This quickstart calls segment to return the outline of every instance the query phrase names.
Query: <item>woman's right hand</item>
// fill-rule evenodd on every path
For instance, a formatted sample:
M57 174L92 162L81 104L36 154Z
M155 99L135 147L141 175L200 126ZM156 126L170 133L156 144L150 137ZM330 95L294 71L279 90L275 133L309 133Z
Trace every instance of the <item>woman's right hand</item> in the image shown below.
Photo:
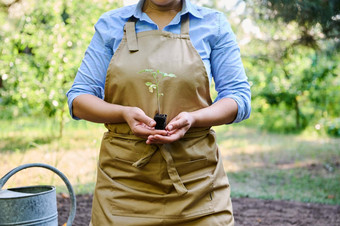
M155 128L156 122L145 114L144 111L137 107L126 107L124 111L123 117L130 127L130 128L135 136L140 137L144 139L146 139L151 135L158 135L167 136L168 132L164 130L155 130Z
M73 114L79 118L94 122L101 123L121 123L126 122L130 127L134 135L146 139L151 135L159 135L166 136L168 132L163 130L155 130L154 126L156 125L156 122L145 114L144 111L137 107L124 106L120 105L112 104L108 103L101 99L95 96L88 94L82 94L74 99L73 104Z

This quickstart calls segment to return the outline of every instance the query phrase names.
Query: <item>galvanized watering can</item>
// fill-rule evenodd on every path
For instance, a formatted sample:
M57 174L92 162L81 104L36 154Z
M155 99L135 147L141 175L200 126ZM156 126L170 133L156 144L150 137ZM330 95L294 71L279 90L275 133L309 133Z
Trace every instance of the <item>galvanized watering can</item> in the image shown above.
M2 188L9 178L19 171L32 167L40 167L48 169L56 173L65 183L69 191L71 202L70 214L67 222L67 226L71 226L76 213L76 198L72 187L65 175L55 168L46 164L36 163L19 166L12 170L0 179L0 226L12 226L16 225L35 226L58 226L58 218L56 198L56 190L54 186L33 186L13 188L6 190L2 190Z

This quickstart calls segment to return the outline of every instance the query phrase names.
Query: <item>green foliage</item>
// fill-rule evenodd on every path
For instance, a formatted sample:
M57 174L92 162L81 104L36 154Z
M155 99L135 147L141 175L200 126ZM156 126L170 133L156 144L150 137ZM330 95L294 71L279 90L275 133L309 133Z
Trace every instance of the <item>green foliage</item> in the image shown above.
M70 88L85 51L94 33L93 25L102 13L120 6L119 1L109 1L75 0L71 1L51 0L25 0L16 1L10 5L1 2L0 17L4 22L0 28L0 85L0 118L12 118L21 115L41 115L54 116L65 111L66 107L66 91Z
M253 84L252 89L254 98L253 107L257 113L261 113L260 117L264 117L262 126L268 129L285 131L300 130L305 128L310 124L316 123L322 119L326 119L330 120L337 117L340 110L339 83L339 68L337 61L340 59L338 54L333 53L329 55L322 51L304 47L305 46L296 46L293 48L287 46L286 53L276 59L269 52L267 56L261 58L255 57L246 58L246 66L250 79Z
M305 5L306 1L266 1L256 1L248 3L251 13L247 15L253 20L252 25L259 29L257 33L253 34L241 31L239 37L251 37L252 41L247 44L243 59L246 70L252 85L252 94L253 98L252 105L253 110L252 121L256 126L278 132L296 132L308 129L329 132L328 125L339 117L340 107L340 69L339 65L340 55L338 51L339 40L323 30L315 21L322 20L317 16L309 23L303 23L294 15L288 19L283 17L293 13L287 9L293 7L292 2L298 7L300 3ZM305 33L299 31L305 31L312 37L311 42L303 42ZM280 7L285 8L284 12L275 12ZM314 16L310 14L305 16L304 21ZM333 27L333 31L339 31L339 27ZM268 4L264 8L262 4Z
M251 85L252 95L252 111L251 118L244 123L272 131L286 133L294 133L306 130L336 136L340 107L340 67L338 63L340 59L339 49L340 25L339 11L340 7L339 1L329 0L240 0L234 7L226 13L239 42L241 49L242 59ZM207 1L198 1L210 7L217 8L223 11L221 0ZM239 16L237 7L243 4L246 1L246 7L243 14Z
M324 124L324 126L328 134L335 137L340 137L340 118L337 118Z
M340 8L340 2L337 0L298 0L300 1L292 0L253 0L251 1L246 1L250 4L258 6L254 11L256 17L262 20L282 20L286 23L296 22L299 26L301 28L299 32L301 36L299 42L304 44L313 46L316 45L317 36L316 38L313 31L316 26L319 26L325 38L332 38L339 37L340 33L340 20L339 16Z

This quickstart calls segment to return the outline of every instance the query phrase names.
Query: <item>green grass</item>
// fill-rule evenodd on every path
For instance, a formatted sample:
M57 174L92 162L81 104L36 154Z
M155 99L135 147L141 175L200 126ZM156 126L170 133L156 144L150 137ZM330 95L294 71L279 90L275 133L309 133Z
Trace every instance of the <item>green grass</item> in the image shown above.
M249 197L265 199L286 200L292 200L304 202L324 203L331 204L340 204L340 200L339 196L340 192L340 181L339 170L336 172L331 174L326 177L316 176L308 170L295 169L287 170L269 169L261 168L259 169L253 169L252 171L238 172L234 172L228 174L232 190L232 197Z
M91 147L95 147L92 144L100 141L101 136L105 129L103 125L91 123L83 121L77 121L68 119L64 126L63 138L59 138L59 123L52 119L41 119L21 118L14 121L10 121L0 120L0 153L5 152L11 152L16 151L23 152L37 148L58 149L63 148L61 149L69 150L86 147L90 144ZM99 148L99 145L95 146Z
M234 125L227 127L216 127L218 140L222 154L226 171L230 181L232 193L232 197L250 197L266 199L287 200L333 204L340 205L340 139L302 135L288 135L267 133L253 128L247 128L240 125Z
M40 162L48 164L57 168L65 174L71 182L76 193L90 193L93 191L96 178L96 168L101 138L105 129L103 125L82 121L66 120L63 137L59 139L59 123L52 119L43 119L21 118L14 121L0 121L0 177L13 168L23 164L29 163ZM48 170L37 168L31 168L18 173L11 178L5 185L9 187L43 184L51 184L56 186L58 192L68 192L62 180Z
M287 200L333 204L340 205L340 139L326 137L307 134L277 134L260 131L255 128L251 128L242 123L234 125L215 127L218 143L222 154L223 162L231 184L232 197L250 197L266 199ZM72 184L76 193L92 193L96 179L96 170L101 138L105 130L104 126L83 121L68 120L65 125L64 133L62 138L58 138L59 130L59 123L51 119L41 119L21 118L14 121L0 121L0 177L11 169L19 165L31 162L42 162L56 167L68 177ZM5 185L9 187L42 184L51 184L56 186L58 192L68 192L62 181L52 173L42 169L29 169L15 175Z

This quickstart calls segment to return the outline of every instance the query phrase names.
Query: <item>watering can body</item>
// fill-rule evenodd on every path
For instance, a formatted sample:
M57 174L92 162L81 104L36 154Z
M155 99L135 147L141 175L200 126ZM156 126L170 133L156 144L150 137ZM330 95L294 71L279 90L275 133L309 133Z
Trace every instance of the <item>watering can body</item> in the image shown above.
M56 192L54 186L31 186L29 187L24 187L16 188L5 190L0 191L0 225L20 225L53 226L58 225L58 217L56 199Z
M33 186L13 188L5 190L1 190L3 186L10 177L17 172L23 169L31 167L42 167L51 170L59 175L63 179L67 186L70 194L71 202L70 215L66 225L71 226L75 216L76 206L76 202L74 193L72 187L66 177L54 167L48 165L37 163L39 164L27 164L16 168L11 171L2 178L0 178L0 226L26 225L25 226L58 226L58 218L56 196L56 190L54 186Z

